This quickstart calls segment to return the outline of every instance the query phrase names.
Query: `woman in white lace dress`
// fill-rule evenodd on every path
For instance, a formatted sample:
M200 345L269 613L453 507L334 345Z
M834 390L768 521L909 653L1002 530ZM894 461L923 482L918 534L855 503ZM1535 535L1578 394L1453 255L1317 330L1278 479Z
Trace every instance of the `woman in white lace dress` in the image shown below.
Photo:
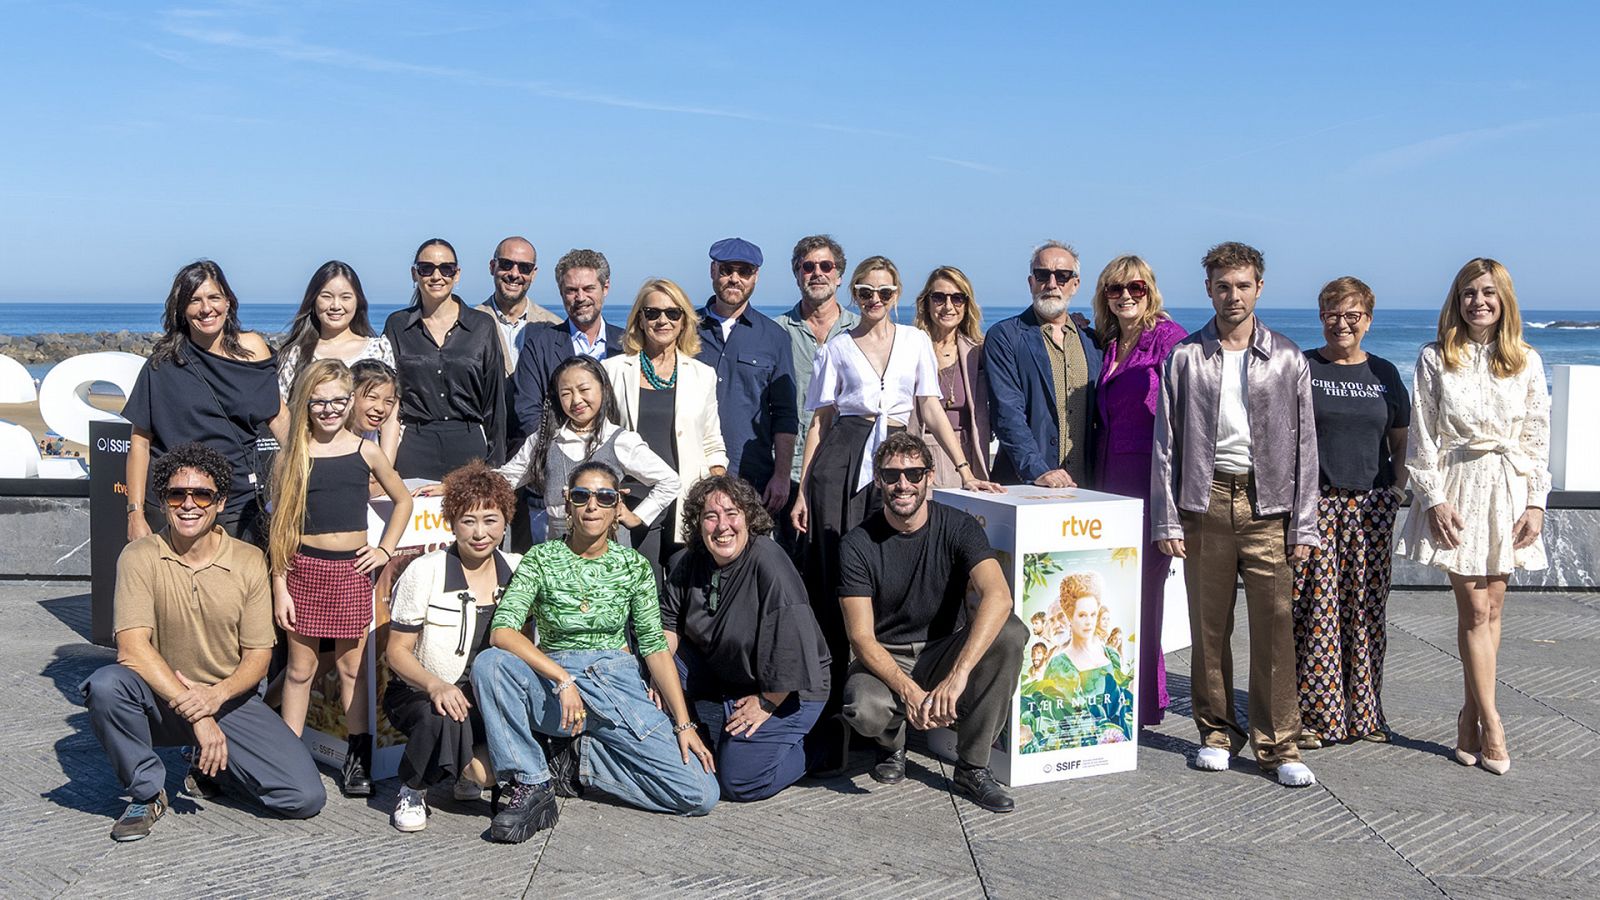
M1547 567L1541 533L1550 481L1548 469L1549 403L1541 358L1525 341L1511 277L1499 262L1481 258L1468 262L1456 276L1440 316L1438 340L1424 347L1416 365L1410 447L1407 462L1414 499L1398 551L1411 559L1447 570L1454 591L1458 614L1458 643L1465 674L1465 701L1458 720L1457 761L1503 775L1510 767L1505 735L1495 703L1496 671L1503 605L1509 573L1516 568L1536 570Z

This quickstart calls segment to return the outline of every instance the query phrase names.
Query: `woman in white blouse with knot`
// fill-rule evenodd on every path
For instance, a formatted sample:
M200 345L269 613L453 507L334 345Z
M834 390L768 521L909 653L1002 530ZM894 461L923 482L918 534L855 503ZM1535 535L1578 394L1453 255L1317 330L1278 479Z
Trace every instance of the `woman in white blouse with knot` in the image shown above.
M1454 592L1458 615L1458 640L1465 676L1465 701L1458 719L1456 761L1501 775L1511 768L1504 731L1496 706L1496 673L1502 611L1509 574L1515 568L1538 570L1548 565L1541 535L1548 490L1549 404L1541 358L1525 341L1511 277L1499 262L1481 258L1470 261L1458 272L1440 315L1438 341L1424 346L1416 366L1411 434L1407 463L1414 499L1397 553L1447 571Z
M1003 491L1000 486L976 477L941 407L936 356L928 335L917 327L895 323L889 315L898 302L902 287L898 270L888 258L874 255L858 264L849 283L861 315L859 325L834 337L819 349L804 404L813 416L804 446L800 492L791 516L795 529L806 534L804 574L835 660L849 660L837 600L839 540L882 506L882 493L873 481L872 456L877 447L892 431L903 430L918 415L962 474L962 488L979 491ZM834 690L842 688L843 678L837 678Z

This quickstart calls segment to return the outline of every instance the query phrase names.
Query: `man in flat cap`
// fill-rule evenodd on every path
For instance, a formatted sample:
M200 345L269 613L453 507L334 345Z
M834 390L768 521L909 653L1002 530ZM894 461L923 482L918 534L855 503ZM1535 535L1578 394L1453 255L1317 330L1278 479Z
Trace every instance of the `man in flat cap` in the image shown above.
M699 325L701 348L698 359L717 370L721 424L729 458L729 472L743 478L762 493L765 506L775 514L783 510L790 492L791 469L799 423L796 386L789 337L778 324L749 305L764 257L757 245L736 237L718 241L710 247L710 273L714 294L704 309Z

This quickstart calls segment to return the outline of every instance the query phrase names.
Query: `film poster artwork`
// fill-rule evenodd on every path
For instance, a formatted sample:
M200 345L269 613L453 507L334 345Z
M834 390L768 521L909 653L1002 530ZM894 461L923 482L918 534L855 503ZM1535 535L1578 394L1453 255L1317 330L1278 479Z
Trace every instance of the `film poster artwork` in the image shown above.
M1135 698L1139 635L1141 574L1137 548L1024 553L1022 572L1022 618L1031 631L1020 678L1017 745L1021 754L1034 754L1128 742L1136 739Z

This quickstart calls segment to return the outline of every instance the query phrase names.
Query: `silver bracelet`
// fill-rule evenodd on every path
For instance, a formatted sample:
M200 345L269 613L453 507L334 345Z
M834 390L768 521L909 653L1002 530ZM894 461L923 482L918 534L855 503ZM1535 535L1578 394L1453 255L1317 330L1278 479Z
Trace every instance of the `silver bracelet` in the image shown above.
M691 720L673 727L673 732L675 736L695 728L697 723Z
M564 691L570 687L575 687L576 683L575 677L568 677L567 679L557 684L553 689L553 695L559 697Z

